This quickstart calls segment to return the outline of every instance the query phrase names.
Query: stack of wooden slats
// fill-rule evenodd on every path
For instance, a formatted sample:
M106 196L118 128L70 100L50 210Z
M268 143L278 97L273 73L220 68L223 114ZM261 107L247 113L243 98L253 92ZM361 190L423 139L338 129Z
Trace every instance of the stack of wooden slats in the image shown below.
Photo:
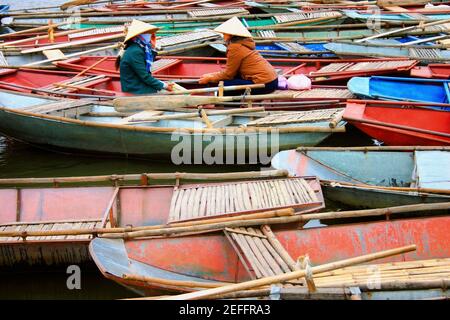
M250 211L259 211L272 208L285 207L294 207L301 204L315 203L319 201L314 191L308 183L303 178L294 178L290 179L281 179L241 182L226 183L208 186L194 187L182 187L175 190L171 202L169 218L168 222L197 219L206 217Z

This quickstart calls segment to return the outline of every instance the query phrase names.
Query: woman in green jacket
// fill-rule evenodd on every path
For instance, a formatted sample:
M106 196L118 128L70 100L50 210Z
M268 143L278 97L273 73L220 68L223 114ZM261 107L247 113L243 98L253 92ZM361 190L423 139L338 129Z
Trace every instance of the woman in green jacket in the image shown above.
M115 66L120 68L120 79L123 92L134 94L153 94L164 89L169 91L173 91L173 83L167 84L153 77L151 72L151 68L156 52L152 50L156 43L156 37L155 32L160 28L134 19L129 27L124 41L125 47L123 54L119 54Z

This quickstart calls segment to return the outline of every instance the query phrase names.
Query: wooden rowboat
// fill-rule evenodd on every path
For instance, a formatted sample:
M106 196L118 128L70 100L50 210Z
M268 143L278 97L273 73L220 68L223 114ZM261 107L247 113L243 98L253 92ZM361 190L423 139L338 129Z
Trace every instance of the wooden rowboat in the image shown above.
M423 46L407 48L403 48L399 46L393 47L389 47L384 45L366 44L342 43L327 43L324 47L340 56L375 57L407 57L421 61L427 62L450 61L450 51L433 48L428 48L427 46Z
M412 68L410 73L412 77L428 78L439 79L449 79L450 77L450 65L446 64L430 64L426 66L414 67L413 70Z
M447 111L429 109L429 107L444 107L448 108L448 105L429 105L425 109L421 103L397 103L388 101L384 102L353 100L348 100L344 118L353 125L370 136L391 146L441 146L450 144L450 113Z
M272 160L272 167L281 170L288 170L291 176L315 175L321 180L325 195L327 199L353 207L366 208L375 208L422 203L443 202L450 200L450 178L447 173L437 174L436 170L443 172L439 169L450 164L449 147L355 147L353 148L299 148L295 150L283 151L277 154Z
M295 258L308 254L313 266L412 243L416 244L417 251L379 261L379 263L395 263L407 262L411 264L418 260L448 258L450 253L449 248L445 245L450 239L447 231L450 221L448 216L414 219L405 219L358 224L348 224L330 227L318 227L299 230L270 230L267 226L262 228L237 228L224 232L175 238L132 239L128 240L96 238L90 243L90 252L95 262L104 276L125 286L142 295L153 295L167 292L194 291L198 288L235 283L295 270ZM313 278L319 288L322 279L320 275L314 275ZM270 246L277 241L279 245L276 252ZM236 233L244 231L252 235L240 235ZM368 268L377 266L367 264ZM282 249L284 255L278 255ZM286 259L277 260L281 256ZM448 278L446 273L443 278Z
M89 243L93 238L92 234L77 235L31 236L32 232L64 230L68 231L109 227L138 227L156 225L164 225L178 221L226 217L294 207L297 214L316 212L324 207L320 185L317 179L312 177L298 178L287 178L283 171L231 173L227 176L222 174L149 174L122 176L128 182L127 186L88 186L95 177L75 177L69 178L82 184L75 187L46 187L33 183L33 179L21 179L22 184L26 183L27 187L1 187L0 198L3 205L0 220L0 233L20 231L21 237L0 236L0 268L43 265L52 266L87 263L91 261L87 248ZM275 196L281 201L274 205L258 202L251 190L256 187L260 188L261 196L269 192L270 187L295 187L306 198L285 198ZM179 183L178 177L205 180L200 183ZM185 200L183 208L179 206L183 194L188 192L194 197ZM212 205L218 197L228 201L226 206L216 205ZM242 195L239 200L230 194L238 190ZM2 185L12 183L17 186L11 179L2 179ZM159 180L158 184L146 185L155 178ZM196 194L202 196L196 206L195 198ZM220 182L206 182L219 179L229 180ZM176 177L177 184L172 184Z
M263 112L259 115L250 109L221 111L222 114L209 113L210 127L196 115L191 114L186 117L186 112L156 112L150 117L146 116L145 120L123 119L127 115L115 112L110 104L100 104L87 100L62 100L34 95L22 94L0 90L0 130L4 135L36 145L59 149L69 149L85 153L96 153L136 157L166 158L176 153L192 147L193 139L197 137L197 150L202 150L201 159L205 150L220 152L224 156L232 150L235 157L237 154L248 155L250 150L260 150L257 162L261 160L263 149L270 153L269 148L285 149L300 145L311 146L318 144L333 133L345 131L345 122L339 120L343 109L332 109L279 113ZM161 119L153 117L165 115ZM184 162L193 161L182 158Z
M446 80L437 80L410 78L386 77L374 76L372 77L353 77L348 83L349 90L358 96L367 99L375 99L420 102L444 104L450 104L450 93L449 86L450 82ZM445 110L450 110L450 107L441 107Z

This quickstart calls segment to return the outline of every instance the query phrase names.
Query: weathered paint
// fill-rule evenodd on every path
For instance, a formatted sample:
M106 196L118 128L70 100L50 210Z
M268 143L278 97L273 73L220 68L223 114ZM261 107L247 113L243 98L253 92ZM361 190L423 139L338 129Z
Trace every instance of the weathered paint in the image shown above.
M421 260L450 257L450 236L448 232L450 225L450 216L440 217L374 222L298 230L273 230L282 244L294 259L302 255L308 254L313 265L317 265L407 245L413 244L417 245L417 251L376 261L376 263ZM201 279L231 282L248 278L234 250L223 233L189 236L179 238L154 239L125 241L126 255L130 261L135 261L155 268ZM104 274L108 274L108 266L102 261L109 261L108 250L98 244L111 240L96 238L91 245L91 252L98 266ZM152 276L151 272L140 275Z

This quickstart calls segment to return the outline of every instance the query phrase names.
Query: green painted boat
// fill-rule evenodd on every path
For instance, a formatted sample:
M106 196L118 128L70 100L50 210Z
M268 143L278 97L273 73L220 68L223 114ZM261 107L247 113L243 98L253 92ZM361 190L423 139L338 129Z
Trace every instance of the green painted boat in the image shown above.
M450 18L450 13L435 13L429 12L425 13L413 12L397 12L399 13L394 12L380 11L379 13L375 13L370 11L346 10L343 10L343 12L347 17L358 20L365 21L369 20L372 21L378 21L387 22L396 21L400 22L413 21L429 21L446 20Z
M429 62L444 61L450 61L450 51L431 48L426 47L428 46L412 47L391 47L382 45L368 44L342 43L333 42L323 45L327 50L331 51L340 56L345 57L351 56L362 57L408 57L412 59Z
M378 208L412 204L450 201L450 171L441 169L450 167L450 148L446 147L355 147L353 148L299 148L295 150L283 151L277 154L272 160L272 166L277 169L288 170L290 174L295 176L306 175L313 175L318 177L323 184L325 198L351 207L364 208Z
M280 150L288 149L298 145L313 146L318 144L333 133L345 131L345 122L338 121L343 109L332 109L309 111L285 112L249 112L219 115L210 113L208 117L214 128L209 129L197 114L192 117L192 111L180 112L161 112L163 116L176 115L177 119L148 120L137 123L124 121L124 115L117 114L111 105L85 100L54 99L35 95L19 94L9 91L0 91L0 132L6 136L35 145L53 149L74 150L80 153L99 153L103 155L119 155L128 157L157 158L172 157L172 162L188 164L195 155L195 161L217 163L237 156L239 162L248 157L251 163L270 161L270 157ZM191 112L191 118L179 118L187 112ZM338 122L335 129L330 129L331 122Z

